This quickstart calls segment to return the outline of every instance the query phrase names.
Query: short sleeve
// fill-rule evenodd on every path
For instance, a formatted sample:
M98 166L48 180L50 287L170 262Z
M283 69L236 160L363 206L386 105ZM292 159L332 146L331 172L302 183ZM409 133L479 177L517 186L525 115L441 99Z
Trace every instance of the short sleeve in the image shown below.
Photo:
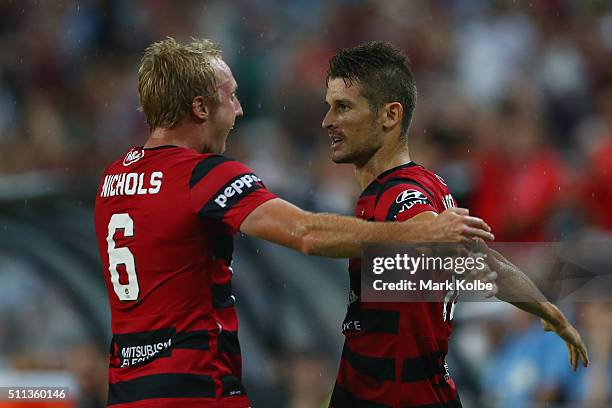
M251 169L239 162L220 155L210 155L198 162L192 170L189 185L190 202L192 208L200 217L219 221L231 227L234 231L238 230L243 220L257 207L267 201L277 197L273 193L269 192L260 178L255 175Z
M382 221L404 221L409 219L422 212L430 211L438 213L433 203L433 198L429 192L422 186L415 182L400 179L388 183L384 186L383 191L378 198L378 202L376 208L375 219Z

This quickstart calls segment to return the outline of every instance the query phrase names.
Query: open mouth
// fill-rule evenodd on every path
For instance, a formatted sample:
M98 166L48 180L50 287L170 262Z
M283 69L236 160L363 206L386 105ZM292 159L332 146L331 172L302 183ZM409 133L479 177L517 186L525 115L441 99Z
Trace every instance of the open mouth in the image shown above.
M330 135L331 143L332 148L336 147L341 143L343 142L343 138L341 136L335 135Z

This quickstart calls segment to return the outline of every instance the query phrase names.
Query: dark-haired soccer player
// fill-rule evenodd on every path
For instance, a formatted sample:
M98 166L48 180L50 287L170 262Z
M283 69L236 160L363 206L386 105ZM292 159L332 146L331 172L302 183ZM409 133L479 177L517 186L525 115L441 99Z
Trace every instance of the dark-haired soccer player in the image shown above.
M402 52L388 43L372 42L339 52L331 59L327 79L326 101L330 107L322 123L331 140L332 160L337 163L351 163L355 165L357 178L363 190L356 204L355 216L371 221L433 220L440 213L455 204L446 184L440 177L411 160L408 145L408 131L416 99L416 89L413 75ZM350 292L347 315L343 325L345 341L337 379L330 404L331 408L354 408L461 407L454 381L450 376L445 362L452 325L454 301L448 298L445 302L365 303L360 302L360 259L351 259L349 264ZM534 300L514 305L542 318L545 330L553 330L567 342L572 366L575 370L581 357L585 366L588 361L585 346L577 332L558 309L547 301L527 277L495 251L485 248L493 259L490 266L499 276L496 282L499 290L497 297L503 300L510 293L522 293L522 298Z
M111 306L113 335L110 356L108 405L115 407L213 407L242 408L250 405L241 381L241 360L234 300L231 289L233 238L238 230L306 253L335 257L357 257L362 242L459 241L476 237L492 239L488 227L482 220L468 216L466 210L448 211L436 220L401 225L369 223L355 218L306 212L272 194L248 167L222 155L227 137L242 109L236 94L237 83L215 45L207 39L183 45L170 38L147 47L138 72L140 101L151 132L144 146L131 149L104 170L95 205L95 227Z

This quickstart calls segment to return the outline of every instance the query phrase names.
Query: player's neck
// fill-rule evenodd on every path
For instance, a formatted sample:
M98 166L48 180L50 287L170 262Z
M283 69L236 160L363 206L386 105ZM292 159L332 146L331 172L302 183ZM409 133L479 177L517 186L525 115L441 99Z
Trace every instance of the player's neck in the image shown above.
M200 130L195 126L191 126L180 123L174 128L163 128L159 127L154 129L150 134L148 139L144 146L146 148L150 148L167 145L171 145L180 147L189 148L201 153L205 152L207 144L202 140L203 138Z
M384 145L378 150L362 165L355 165L355 170L356 176L360 185L361 189L365 189L371 182L383 172L411 161L408 146L404 143L400 143L396 144L392 144Z

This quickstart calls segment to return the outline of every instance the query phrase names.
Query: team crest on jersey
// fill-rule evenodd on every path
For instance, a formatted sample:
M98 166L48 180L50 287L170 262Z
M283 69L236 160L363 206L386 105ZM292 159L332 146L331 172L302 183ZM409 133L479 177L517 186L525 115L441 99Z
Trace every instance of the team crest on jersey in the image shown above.
M138 150L132 149L126 155L123 161L123 165L127 167L128 166L136 162L142 158L143 156L144 158L144 153L145 153L143 149Z

